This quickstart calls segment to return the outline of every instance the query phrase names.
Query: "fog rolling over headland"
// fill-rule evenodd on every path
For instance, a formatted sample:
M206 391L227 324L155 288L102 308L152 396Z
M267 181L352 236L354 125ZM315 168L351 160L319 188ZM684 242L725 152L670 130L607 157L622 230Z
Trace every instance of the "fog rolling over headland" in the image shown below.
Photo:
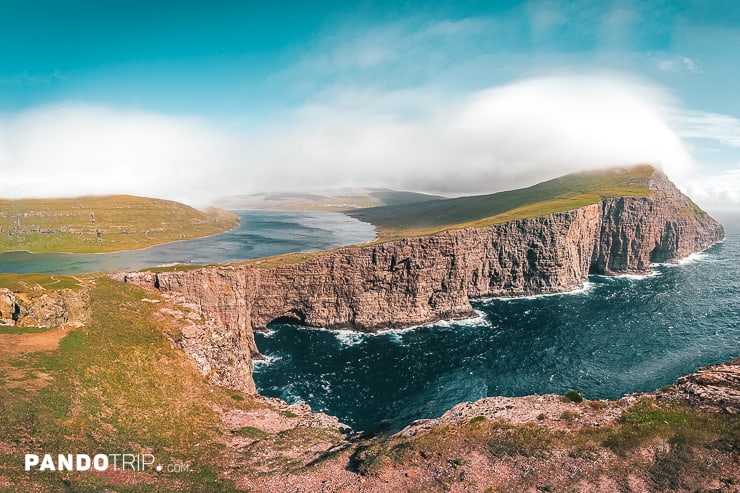
M0 117L0 160L6 173L0 196L11 198L32 196L47 197L121 193L164 197L202 206L220 197L248 193L340 187L387 187L456 196L517 188L573 171L645 163L659 167L702 205L740 201L735 188L739 175L733 171L718 177L702 173L681 133L696 130L696 115L689 114L662 88L625 74L596 73L527 79L449 98L430 88L390 91L344 90L294 108L280 119L249 130L235 129L213 119L66 102L29 109L17 115Z

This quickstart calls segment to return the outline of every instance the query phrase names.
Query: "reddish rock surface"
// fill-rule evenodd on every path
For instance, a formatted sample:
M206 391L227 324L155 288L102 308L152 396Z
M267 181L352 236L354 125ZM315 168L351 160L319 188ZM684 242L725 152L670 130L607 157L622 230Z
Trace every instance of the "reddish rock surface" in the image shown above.
M308 261L265 269L250 265L225 265L186 271L155 273L115 273L114 279L151 286L197 308L206 321L189 331L182 344L202 360L220 383L255 392L251 380L252 358L258 355L252 332L282 318L312 327L343 328L366 331L423 324L439 320L473 316L470 298L493 296L517 296L568 291L582 286L589 273L612 274L648 271L652 262L672 262L704 249L725 236L722 226L692 203L658 170L649 181L651 196L606 198L602 202L567 211L485 227L451 230L432 235L374 245L338 249Z
M513 398L494 397L458 404L439 418L418 421L393 436L380 440L308 441L299 452L248 448L252 441L231 436L229 444L237 449L240 457L250 457L262 450L260 461L270 463L286 458L310 464L290 472L255 473L254 468L236 464L228 476L240 487L250 491L299 492L350 492L441 491L475 492L488 491L516 492L527 491L622 492L626 491L652 493L667 491L683 492L710 491L733 493L740 491L740 471L737 467L737 455L730 446L692 444L688 454L671 435L654 437L638 445L630 452L617 453L598 439L586 448L567 448L566 443L585 443L578 440L570 442L563 437L578 436L587 441L606 429L614 432L624 426L623 416L641 406L652 408L662 401L687 401L696 410L722 413L731 424L740 403L740 359L703 368L695 373L679 378L676 385L660 391L632 394L615 401L568 402L558 395L529 396ZM267 404L274 407L224 415L224 422L231 431L246 425L277 435L292 426L322 426L300 423L310 415L285 419L282 409L287 405L272 398ZM540 452L494 453L487 448L498 436L505 440L510 426L528 431L529 440L550 436L541 432L554 430L565 443L552 442ZM363 449L383 450L383 442L387 451L419 450L425 453L407 453L401 461L385 460L367 474L356 470L356 461L363 456ZM501 424L496 436L477 433L476 420ZM437 448L434 443L446 434L460 438ZM310 445L314 455L326 460L317 460L305 455ZM729 445L734 438L728 436L724 438Z

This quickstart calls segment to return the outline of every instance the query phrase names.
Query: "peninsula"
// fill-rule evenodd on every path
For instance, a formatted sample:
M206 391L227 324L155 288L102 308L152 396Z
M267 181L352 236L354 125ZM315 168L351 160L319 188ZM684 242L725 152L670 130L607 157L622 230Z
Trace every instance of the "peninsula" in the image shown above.
M646 167L562 178L561 182L591 182L568 193L593 197L572 209L563 204L544 214L535 201L532 215L518 212L511 221L478 217L485 225L445 223L434 233L323 252L301 262L298 256L173 272L133 272L70 277L47 275L0 275L0 406L0 459L0 489L52 491L72 490L303 491L624 491L693 491L705 487L728 492L738 483L738 360L701 369L656 392L628 395L618 400L589 400L576 393L490 398L458 404L440 417L416 421L393 436L351 436L337 418L312 411L309 406L256 395L252 377L252 358L259 357L253 333L278 319L309 325L375 330L384 326L403 327L439 318L469 316L473 297L559 292L580 286L589 273L611 274L648 271L651 262L672 262L723 238L723 228L676 189L661 172ZM178 465L180 474L157 471L32 473L23 470L23 454L56 453L62 443L71 450L151 451L160 463ZM605 181L631 186L632 193L616 193L595 183ZM468 199L492 202L517 192ZM366 211L390 218L403 210ZM394 229L412 227L398 214ZM552 206L560 199L538 194Z
M308 260L298 262L295 255L264 264L259 261L174 272L113 273L114 279L155 288L168 295L177 296L200 312L203 323L192 322L178 343L216 383L255 393L251 360L260 356L252 333L276 321L289 321L303 326L366 331L410 327L440 320L475 316L469 300L482 297L505 297L564 292L581 287L589 274L647 273L652 263L674 261L704 249L725 237L723 227L682 193L657 168L642 166L570 175L520 191L356 211L355 216L376 221L381 234L380 240L365 246L349 247L307 256ZM393 237L407 231L408 237L383 241L392 226Z

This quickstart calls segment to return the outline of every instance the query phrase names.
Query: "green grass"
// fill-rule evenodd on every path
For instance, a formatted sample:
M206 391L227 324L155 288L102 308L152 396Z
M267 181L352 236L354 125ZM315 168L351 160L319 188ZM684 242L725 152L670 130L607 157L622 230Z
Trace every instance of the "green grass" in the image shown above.
M187 491L232 491L232 485L215 477L213 471L221 468L218 462L219 452L220 420L213 407L251 408L257 405L251 400L235 401L228 390L209 384L184 353L174 348L165 335L169 329L153 315L156 307L140 301L147 294L140 288L99 277L91 289L91 324L68 333L55 351L24 354L11 361L1 362L9 368L48 375L52 380L40 389L0 386L0 442L17 443L20 439L19 451L2 470L2 475L19 482L19 490L43 490L103 491L111 487L106 480L84 473L28 475L22 471L22 452L32 450L102 453L150 451L164 464L182 461L193 464L193 473L160 476L148 491L179 489ZM127 487L116 485L115 491L127 491Z
M20 334L37 333L41 333L45 332L50 329L46 327L28 327L6 326L0 326L0 334Z
M219 233L235 227L238 223L237 216L215 208L204 212L179 203L163 200L122 195L117 196L87 197L71 199L42 199L0 200L0 251L26 250L36 253L56 252L93 253L143 248L162 243L206 236Z
M583 402L583 398L578 391L569 391L564 394L563 400L567 402L579 403Z
M237 435L258 440L263 439L269 436L266 432L258 428L250 426L246 426L241 428L235 432Z
M546 462L563 454L588 463L603 459L605 453L615 454L618 459L608 472L618 477L620 466L633 473L641 473L652 482L655 490L679 489L693 491L707 477L716 477L720 472L717 462L709 457L716 451L722 451L730 459L740 451L740 418L734 415L705 413L693 410L684 402L659 403L650 399L646 399L629 408L620 422L602 428L565 431L552 430L536 425L515 426L499 421L473 419L467 423L442 425L427 433L408 438L381 437L356 445L349 465L361 474L372 475L389 466L402 469L416 465L431 458L450 463L475 451L503 460L526 457ZM538 472L547 478L546 464ZM656 461L644 461L646 452ZM560 419L573 419L576 415L566 415ZM512 490L527 489L511 484ZM671 447L660 446L667 442Z
M0 288L7 288L15 292L22 292L26 293L33 290L34 286L39 286L45 289L62 289L67 288L72 289L76 289L80 287L80 283L76 278L69 276L42 274L24 274L0 273Z
M406 237L427 235L449 229L457 229L467 227L480 227L570 210L601 201L604 197L625 196L648 196L651 192L646 186L655 169L650 166L644 165L629 168L571 174L526 188L492 194L433 201L396 206L379 207L346 212L352 216L377 226L380 242Z

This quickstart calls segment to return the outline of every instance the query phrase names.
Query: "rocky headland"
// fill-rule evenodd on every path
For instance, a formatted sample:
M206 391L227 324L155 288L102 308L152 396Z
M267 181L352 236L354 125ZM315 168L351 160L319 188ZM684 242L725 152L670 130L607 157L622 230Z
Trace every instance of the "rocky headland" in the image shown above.
M255 393L251 374L253 358L260 356L252 333L275 321L290 321L304 326L365 331L415 326L440 320L475 316L469 300L482 297L515 296L562 292L580 288L589 274L647 273L652 263L673 262L704 249L725 237L722 226L685 196L659 170L652 170L646 182L649 193L644 196L614 196L571 210L477 228L451 229L431 235L330 251L303 262L264 267L256 263L234 264L171 272L121 272L111 275L117 280L151 287L198 312L201 322L193 321L178 343L216 383Z
M369 437L353 434L334 417L312 411L308 406L255 395L251 360L259 355L253 334L275 320L289 320L309 326L365 330L421 324L442 318L470 316L470 299L487 296L514 296L565 291L580 287L588 274L646 273L653 262L673 262L723 238L722 227L677 190L660 172L654 172L649 179L650 195L614 196L571 210L477 228L451 229L437 234L324 252L303 262L269 262L207 267L187 271L118 273L109 277L141 286L123 285L101 274L63 283L52 276L42 287L34 277L16 280L14 289L0 289L0 323L5 326L2 377L3 434L0 443L6 466L0 473L0 490L33 491L124 489L287 491L530 491L739 492L738 451L740 404L740 360L705 367L657 391L633 394L614 401L584 399L576 393L486 398L456 405L439 418L418 420L394 435ZM53 450L62 439L84 448L91 443L117 450L144 447L162 455L171 450L193 467L188 475L167 475L151 472L105 477L82 473L61 476L29 475L22 467L23 454L31 450Z

